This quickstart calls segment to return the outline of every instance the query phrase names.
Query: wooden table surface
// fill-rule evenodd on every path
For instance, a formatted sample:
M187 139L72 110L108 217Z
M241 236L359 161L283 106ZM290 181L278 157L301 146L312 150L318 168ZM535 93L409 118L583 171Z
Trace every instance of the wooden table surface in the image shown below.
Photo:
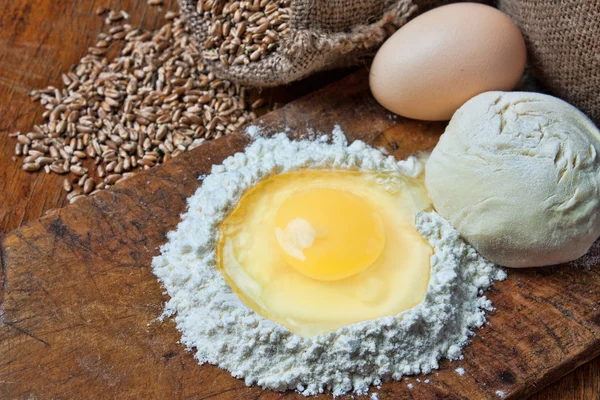
M95 11L99 6L130 12L132 25L151 29L162 24L160 16L165 10L177 8L174 0L166 1L163 9L147 6L145 0L125 0L117 1L99 0L77 1L29 0L13 0L4 4L0 19L0 234L7 233L42 216L46 211L66 206L65 194L62 190L62 177L43 173L31 174L23 172L20 168L20 160L14 157L14 140L8 137L9 133L19 130L27 132L35 122L40 122L42 108L28 99L27 93L34 88L42 88L48 85L60 86L60 74L65 71L85 53L85 49L94 43L95 37L102 27L103 18L96 16ZM600 399L600 358L596 358L538 393L531 399ZM319 75L302 82L287 87L266 91L264 95L270 103L282 104L339 78L345 72L333 72ZM0 329L13 329L2 320L2 305L0 304ZM3 386L11 383L3 380L3 371L0 370L0 394ZM0 272L0 284L3 278Z

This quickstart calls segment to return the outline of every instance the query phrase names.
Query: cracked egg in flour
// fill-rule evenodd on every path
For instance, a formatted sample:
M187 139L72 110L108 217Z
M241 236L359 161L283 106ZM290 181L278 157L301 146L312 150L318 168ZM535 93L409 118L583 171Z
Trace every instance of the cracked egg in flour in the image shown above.
M423 300L428 287L432 249L414 227L416 213L431 208L431 202L421 179L410 178L395 172L371 172L309 169L288 172L269 177L246 191L235 208L221 224L217 256L219 268L229 284L246 305L262 316L279 323L301 336L308 337L337 330L342 326L386 316L394 316L415 306Z

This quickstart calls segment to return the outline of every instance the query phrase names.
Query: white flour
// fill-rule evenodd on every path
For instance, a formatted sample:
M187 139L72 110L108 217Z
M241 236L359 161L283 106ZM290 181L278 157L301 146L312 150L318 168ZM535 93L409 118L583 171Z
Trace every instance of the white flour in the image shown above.
M344 327L335 332L304 338L291 332L286 328L255 313L239 300L216 267L216 249L219 224L236 203L245 190L271 175L298 168L326 168L399 171L407 175L418 176L424 165L415 157L399 162L357 140L348 146L341 129L336 128L333 133L333 143L328 145L326 136L314 141L291 141L282 133L270 139L257 137L255 128L251 132L256 139L245 151L228 158L220 165L213 166L211 174L204 178L203 184L188 201L189 208L176 230L168 233L168 243L161 248L161 255L154 258L153 269L171 298L166 305L165 314L173 316L182 335L181 342L192 350L200 363L211 363L229 371L248 385L256 384L274 390L296 390L307 396L328 390L337 395L353 391L358 394L367 394L370 385L412 374L428 373L437 368L439 358L457 359L472 333L471 329L482 326L485 320L484 310L492 310L491 302L483 296L478 297L480 291L489 287L494 279L504 279L506 275L501 269L486 261L460 239L456 231L436 213L423 213L417 216L416 227L434 247L428 291L422 303L398 315L367 321Z

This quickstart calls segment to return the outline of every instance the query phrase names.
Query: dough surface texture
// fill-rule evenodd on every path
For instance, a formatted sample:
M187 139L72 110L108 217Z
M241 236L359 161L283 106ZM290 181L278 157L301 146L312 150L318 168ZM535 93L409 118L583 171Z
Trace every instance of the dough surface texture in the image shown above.
M488 92L474 97L457 110L428 161L426 168L426 184L437 212L447 219L478 252L492 262L509 267L529 267L558 264L582 257L600 234L600 162L598 153L600 148L600 131L582 112L558 98L537 93L517 92Z

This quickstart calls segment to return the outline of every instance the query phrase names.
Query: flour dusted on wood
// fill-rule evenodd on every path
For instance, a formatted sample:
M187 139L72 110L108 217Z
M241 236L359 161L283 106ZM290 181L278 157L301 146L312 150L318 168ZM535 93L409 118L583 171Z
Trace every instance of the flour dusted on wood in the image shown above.
M370 171L382 170L397 171L409 176L419 176L424 165L415 156L399 162L360 141L349 144L337 126L332 135L332 144L325 135L314 141L290 141L284 133L268 138L258 137L256 127L250 131L256 139L244 152L227 158L222 165L213 166L211 174L205 177L202 185L188 201L189 207L177 229L168 234L168 242L161 249L161 255L154 258L153 269L170 296L165 312L173 316L182 335L181 342L193 352L200 363L211 363L229 371L248 385L256 384L274 390L295 390L307 396L330 390L336 395L352 392L359 394L367 393L370 385L412 374L428 373L437 368L440 358L458 359L474 328L481 327L485 320L485 310L492 310L491 302L478 293L490 286L494 280L506 278L504 272L478 255L443 218L433 212L419 214L416 219L416 227L435 249L431 260L431 276L427 293L421 304L398 315L357 323L330 333L304 338L291 332L284 327L257 314L246 306L231 289L217 268L216 252L219 224L234 206L244 191L268 176L300 168L331 168Z

